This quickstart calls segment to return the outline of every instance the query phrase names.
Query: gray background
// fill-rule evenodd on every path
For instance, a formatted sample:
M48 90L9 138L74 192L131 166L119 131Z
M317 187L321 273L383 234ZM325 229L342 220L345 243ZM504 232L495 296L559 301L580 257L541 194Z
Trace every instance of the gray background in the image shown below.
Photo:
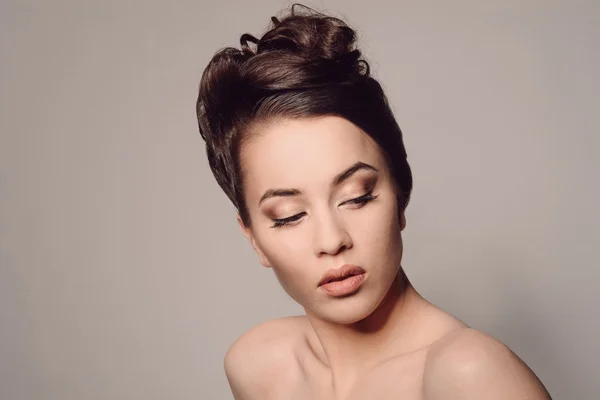
M288 4L278 1L244 2L232 1L2 1L0 8L0 392L1 400L42 399L231 399L221 362L228 345L245 330L266 319L302 313L278 285L271 270L262 268L237 227L234 210L211 176L195 121L195 100L200 73L218 47L237 44L242 32L261 33L271 17ZM363 51L386 89L403 131L415 179L414 195L407 212L404 266L420 293L473 326L502 339L536 371L556 399L599 399L598 251L599 245L599 135L600 5L594 1L338 1L305 3L347 19L359 32Z

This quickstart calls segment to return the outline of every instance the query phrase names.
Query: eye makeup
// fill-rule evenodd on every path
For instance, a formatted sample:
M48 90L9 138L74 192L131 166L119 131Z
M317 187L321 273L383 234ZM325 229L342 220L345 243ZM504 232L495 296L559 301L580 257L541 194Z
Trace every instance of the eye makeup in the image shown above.
M376 199L379 195L374 195L373 191L378 180L378 176L376 174L369 177L362 182L362 191L364 194L342 202L337 206L349 206L353 209L358 209L363 207L368 203ZM278 228L290 225L299 220L308 213L305 212L301 212L289 217L283 218L270 218L274 223L270 228Z
M279 228L279 227L287 225L298 220L306 214L306 212L302 212L297 214L290 217L279 219L271 219L275 222L274 223L271 227L272 228Z

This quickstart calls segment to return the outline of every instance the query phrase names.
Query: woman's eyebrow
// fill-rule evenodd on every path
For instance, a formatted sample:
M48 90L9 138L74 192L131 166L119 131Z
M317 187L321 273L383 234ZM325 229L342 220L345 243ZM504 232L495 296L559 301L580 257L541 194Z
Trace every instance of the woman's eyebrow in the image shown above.
M338 186L358 171L363 169L370 170L377 172L377 168L365 163L359 161L354 164L339 174L335 176L331 183L331 187L335 187Z
M348 179L357 172L361 170L369 170L377 172L377 168L365 163L359 161L354 164L334 177L330 185L332 188L338 186ZM259 200L259 207L262 203L262 202L269 198L276 197L288 197L300 195L303 193L300 190L291 188L282 188L280 189L268 189Z
M263 195L259 201L259 206L265 200L269 198L276 197L285 197L294 196L302 194L301 190L295 189L268 189Z

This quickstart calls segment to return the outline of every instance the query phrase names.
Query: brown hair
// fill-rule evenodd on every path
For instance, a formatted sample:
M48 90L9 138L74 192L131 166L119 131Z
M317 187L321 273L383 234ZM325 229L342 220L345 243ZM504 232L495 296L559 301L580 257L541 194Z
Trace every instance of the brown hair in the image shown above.
M197 103L197 114L200 133L205 142L209 165L219 185L236 207L244 224L250 227L250 219L244 196L243 177L239 160L240 147L253 126L281 118L300 118L330 115L345 118L359 127L377 143L387 160L398 189L399 205L403 211L408 204L412 188L412 177L400 129L396 122L380 84L370 75L369 66L355 47L356 32L340 19L322 14L302 5L294 4L288 14L280 20L274 16L269 30L259 39L249 34L240 37L241 48L224 48L214 55L202 75Z

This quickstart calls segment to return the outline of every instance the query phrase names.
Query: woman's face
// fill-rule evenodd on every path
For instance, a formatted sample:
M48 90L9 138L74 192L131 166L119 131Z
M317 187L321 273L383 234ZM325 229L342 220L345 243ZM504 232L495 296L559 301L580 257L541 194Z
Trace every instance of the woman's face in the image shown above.
M285 291L311 314L336 323L352 323L365 318L375 310L384 297L398 272L402 255L402 243L401 232L405 226L404 213L399 214L394 181L384 157L373 140L348 120L338 117L328 116L319 118L282 120L260 127L243 147L241 153L241 163L244 174L245 196L252 224L248 229L240 222L245 235L249 238L263 265L272 268ZM333 296L318 286L325 272L347 264L358 266L365 271L363 284L355 291L345 296Z

